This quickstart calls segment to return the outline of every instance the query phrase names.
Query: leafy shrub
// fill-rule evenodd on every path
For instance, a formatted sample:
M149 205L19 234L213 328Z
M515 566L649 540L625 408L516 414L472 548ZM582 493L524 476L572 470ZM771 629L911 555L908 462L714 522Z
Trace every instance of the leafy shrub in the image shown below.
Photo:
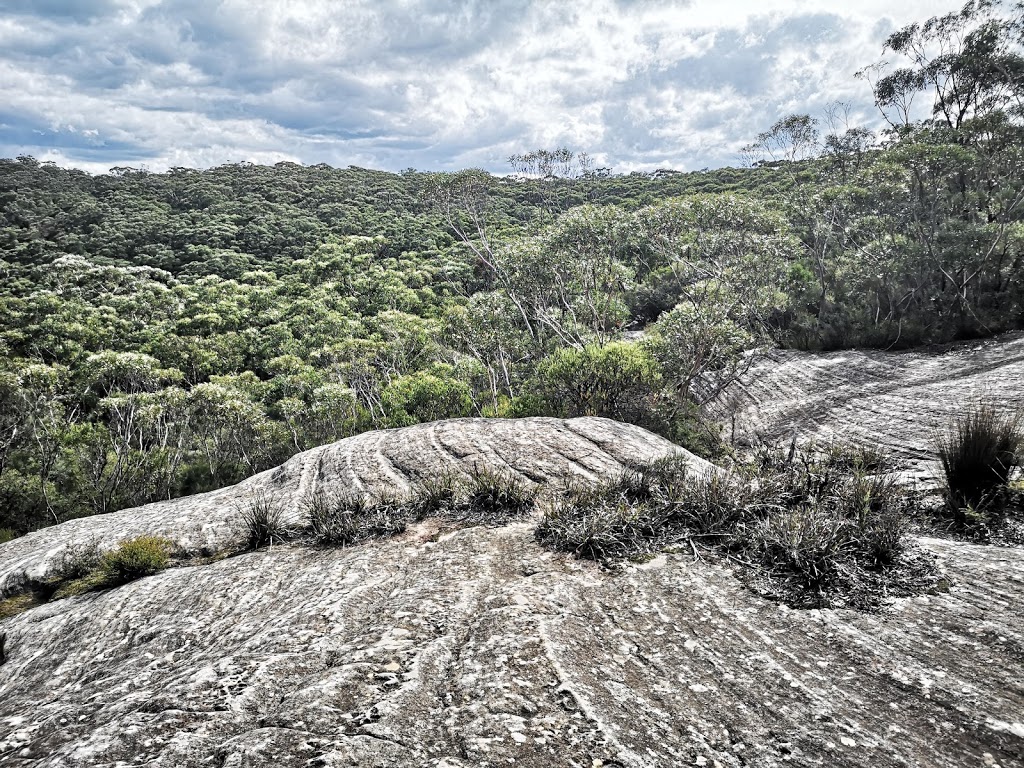
M436 364L432 370L441 375L420 371L397 378L382 392L381 399L391 425L402 426L448 418L468 416L472 411L473 403L469 387L454 377L450 368Z
M243 523L245 544L251 549L258 549L263 546L284 542L292 533L284 521L285 508L281 500L262 489L258 489L245 506L240 509L240 515Z
M1005 413L988 404L977 404L954 420L945 432L937 436L935 442L942 468L945 484L945 507L956 527L966 528L979 521L998 515L1002 509L1013 473L1021 464L1021 450L1024 445L1024 428L1021 412Z
M174 543L165 538L156 536L142 536L121 542L117 548L102 555L99 561L99 568L105 586L117 586L155 573L167 567Z
M637 423L647 408L646 402L662 385L657 362L639 345L616 341L602 345L589 345L581 349L563 348L557 350L539 364L537 375L539 390L546 403L546 411L551 414L569 417L582 416L603 416L629 422Z
M8 528L0 528L0 544L8 542L13 540L17 537L17 533L14 529Z

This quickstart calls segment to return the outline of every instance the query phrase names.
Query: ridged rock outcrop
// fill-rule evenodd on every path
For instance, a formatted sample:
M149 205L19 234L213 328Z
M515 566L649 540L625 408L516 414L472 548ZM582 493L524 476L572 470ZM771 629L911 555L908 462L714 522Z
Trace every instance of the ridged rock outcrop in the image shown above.
M1024 335L1016 334L990 340L955 344L929 351L891 352L876 350L849 350L820 354L777 349L761 357L745 374L705 407L705 412L723 425L725 437L741 444L787 442L795 435L800 442L827 442L835 438L883 449L918 470L924 476L935 476L934 436L969 406L982 400L1004 408L1024 407Z
M793 611L746 591L727 565L694 560L688 551L611 571L542 549L533 538L533 522L450 530L428 519L395 538L335 550L293 544L163 572L112 590L51 602L0 622L8 657L0 667L0 764L16 766L421 766L425 768L662 766L1018 766L1024 764L1024 558L1020 551L926 540L949 579L949 592L895 601L878 615L829 610ZM15 589L25 568L41 572L60 547L88 535L112 541L142 532L170 534L181 546L212 550L235 534L231 504L258 486L300 496L313 485L336 483L363 489L403 483L444 468L465 471L477 460L543 481L570 473L604 477L632 461L668 454L673 446L634 427L589 420L460 421L360 436L303 455L234 489L62 525L0 546L6 585Z
M496 419L457 419L397 429L369 432L298 454L277 468L263 472L234 486L207 493L71 521L24 536L0 548L0 597L19 590L29 581L47 578L66 546L96 540L102 548L111 548L120 541L142 535L167 536L181 555L213 555L233 546L242 535L240 510L260 491L270 495L283 505L286 523L299 522L304 501L318 489L333 493L403 493L421 481L447 474L466 477L476 465L541 484L574 477L586 480L608 478L621 472L626 466L672 454L685 454L696 471L705 471L711 464L638 427L598 418L569 419L533 418L516 420Z

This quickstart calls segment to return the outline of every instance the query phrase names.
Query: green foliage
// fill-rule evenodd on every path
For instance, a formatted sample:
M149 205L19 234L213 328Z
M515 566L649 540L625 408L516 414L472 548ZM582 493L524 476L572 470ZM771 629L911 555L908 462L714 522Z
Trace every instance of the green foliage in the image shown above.
M733 381L744 368L743 353L755 346L756 340L753 332L729 315L729 303L719 290L712 289L717 294L714 299L697 304L681 303L661 317L651 328L652 332L645 344L660 365L665 377L682 401L689 400L695 383L704 383L708 391L702 393L705 399ZM714 375L715 386L708 388L709 374Z
M750 147L752 168L615 174L567 148L513 154L514 177L497 177L476 169L452 174L378 172L354 167L234 164L201 171L179 168L160 174L125 167L97 177L27 157L0 161L0 525L21 534L52 523L218 488L280 463L291 454L368 430L459 416L602 415L638 424L710 456L722 449L697 408L745 369L751 350L771 343L824 350L862 345L897 348L989 335L1024 324L1024 143L1019 14L1004 4L978 1L958 11L895 31L886 42L888 63L868 67L863 73L892 128L880 139L833 111L823 119L790 114L760 133ZM924 88L931 94L933 115L917 122L905 108Z
M954 524L962 530L983 523L996 523L1006 504L1013 474L1021 465L1024 446L1024 426L1020 412L1004 412L989 404L979 403L968 408L965 413L955 418L945 432L936 436L935 445L942 467L945 483L945 509Z
M121 542L117 548L103 554L99 561L99 570L105 586L118 586L151 575L167 567L174 543L164 537L150 536L141 536Z
M469 385L453 378L450 367L446 370L436 366L442 376L422 371L398 378L384 389L381 396L384 408L390 415L390 424L400 426L470 415L473 408Z
M583 416L601 416L629 421L636 418L645 406L645 401L653 397L660 384L660 372L654 361L641 346L624 342L611 342L602 346L589 345L581 349L569 348L560 349L542 361L538 368L539 390L545 400L545 408L550 413L568 417Z

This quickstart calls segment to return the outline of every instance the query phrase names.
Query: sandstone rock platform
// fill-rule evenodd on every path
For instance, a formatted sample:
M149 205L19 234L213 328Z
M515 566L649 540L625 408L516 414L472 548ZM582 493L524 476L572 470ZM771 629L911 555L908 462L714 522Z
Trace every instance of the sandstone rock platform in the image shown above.
M395 538L336 549L287 544L196 566L171 569L118 588L41 605L0 622L7 639L7 662L0 666L0 764L18 766L420 766L434 768L490 766L949 766L1024 766L1024 557L1020 551L924 539L946 573L950 590L891 602L879 615L830 610L794 611L745 590L727 563L695 562L687 551L610 571L539 547L531 521L449 530L428 519ZM632 462L679 450L643 430L598 419L577 420L455 421L360 436L304 454L233 489L59 525L0 546L4 589L16 591L30 575L44 573L61 548L85 536L99 536L106 543L144 533L163 533L194 552L214 551L237 535L231 503L262 486L296 498L318 483L366 489L407 483L443 465L460 472L481 461L542 483L570 474L604 478Z

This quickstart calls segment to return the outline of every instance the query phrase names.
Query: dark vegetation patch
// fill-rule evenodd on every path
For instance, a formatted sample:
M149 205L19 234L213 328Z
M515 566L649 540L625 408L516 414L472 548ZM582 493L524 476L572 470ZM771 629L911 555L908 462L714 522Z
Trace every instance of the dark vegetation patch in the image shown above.
M354 492L331 494L319 489L303 502L304 529L315 542L327 545L347 545L371 538L385 538L404 532L409 524L434 516L458 525L502 525L527 516L533 511L537 492L535 486L513 474L474 465L467 480L451 475L444 475L424 481L407 494L384 494L373 497Z
M881 466L877 453L831 447L821 450L795 451L761 450L751 462L736 466L731 472L714 471L694 476L680 460L668 459L637 466L610 482L596 486L568 485L560 497L552 499L537 530L537 538L545 546L613 566L627 560L641 559L668 548L690 550L696 560L704 556L729 560L741 566L744 581L759 592L798 607L876 607L884 597L916 593L934 581L930 559L912 549L907 538L913 509L912 497Z
M244 532L243 536L245 549L257 549L277 543L283 543L296 534L285 522L286 512L285 505L281 499L263 489L258 489L249 501L238 510Z
M934 527L941 533L970 541L1010 544L1024 544L1024 489L1017 476L1021 467L1024 444L1024 418L1020 412L1000 409L989 403L980 402L972 405L935 438L935 447L940 459L943 475L942 499L935 511Z

